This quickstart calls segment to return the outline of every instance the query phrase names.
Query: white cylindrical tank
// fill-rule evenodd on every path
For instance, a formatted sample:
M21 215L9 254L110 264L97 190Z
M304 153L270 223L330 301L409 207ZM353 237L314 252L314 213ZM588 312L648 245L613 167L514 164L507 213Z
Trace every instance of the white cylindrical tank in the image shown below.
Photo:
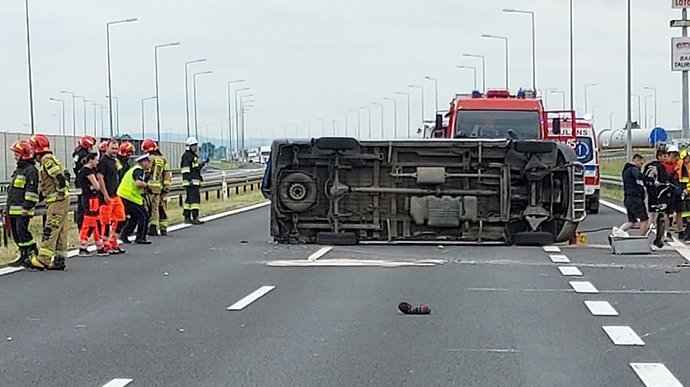
M612 130L609 129L603 130L599 133L599 144L601 149L610 149L625 148L627 140L627 133L626 129L622 129ZM652 129L632 129L632 141L633 147L639 148L646 147L651 147L648 140ZM680 138L681 134L681 130L675 129L667 129L666 132L669 139Z

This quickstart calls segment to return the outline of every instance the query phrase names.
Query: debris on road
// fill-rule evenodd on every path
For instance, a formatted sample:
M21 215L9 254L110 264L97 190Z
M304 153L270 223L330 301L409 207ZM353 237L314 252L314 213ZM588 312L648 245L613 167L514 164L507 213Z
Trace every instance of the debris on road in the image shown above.
M414 307L410 304L406 302L401 302L398 306L399 311L404 314L408 314L423 315L430 314L431 312L430 308L424 304Z

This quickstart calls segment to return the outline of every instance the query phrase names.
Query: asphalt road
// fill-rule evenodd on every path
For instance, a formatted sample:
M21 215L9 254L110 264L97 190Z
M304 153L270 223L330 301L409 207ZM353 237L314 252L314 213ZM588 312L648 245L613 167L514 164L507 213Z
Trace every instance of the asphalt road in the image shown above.
M5 386L440 386L645 386L630 363L654 363L640 371L648 386L690 383L690 368L686 365L690 343L690 269L683 266L688 262L671 249L649 256L615 257L602 247L563 247L561 253L548 253L540 248L461 246L358 246L322 250L317 246L278 246L268 242L267 207L175 232L147 247L131 246L126 256L71 259L65 273L18 272L0 277L0 385ZM628 326L645 344L641 346L616 345L604 330L604 326ZM606 228L624 221L621 215L605 208L601 215L589 217L583 229ZM429 316L406 316L397 312L398 302L427 303L433 311ZM607 301L619 316L593 316L583 301ZM575 293L568 281L587 281L599 290L596 294ZM578 267L582 277L562 276L558 266ZM592 245L605 244L605 232L590 234ZM566 255L571 264L553 264L550 255ZM266 293L255 299L239 302L260 288Z

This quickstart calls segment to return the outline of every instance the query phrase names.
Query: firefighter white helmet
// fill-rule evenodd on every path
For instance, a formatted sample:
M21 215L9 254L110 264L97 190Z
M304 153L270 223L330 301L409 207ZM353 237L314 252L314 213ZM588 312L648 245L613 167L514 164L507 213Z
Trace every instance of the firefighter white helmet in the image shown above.
M188 146L198 145L198 143L197 139L193 137L189 137L185 142L185 145Z

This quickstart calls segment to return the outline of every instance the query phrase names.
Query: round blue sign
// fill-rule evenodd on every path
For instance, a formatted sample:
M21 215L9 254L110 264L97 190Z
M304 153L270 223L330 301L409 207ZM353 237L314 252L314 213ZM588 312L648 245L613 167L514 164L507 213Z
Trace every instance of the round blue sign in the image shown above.
M582 141L578 141L577 144L576 150L577 157L579 161L585 160L589 158L591 150L589 146L586 142Z
M648 140L649 144L653 146L661 142L665 142L668 140L668 136L666 132L663 128L659 127L653 129L650 133Z

